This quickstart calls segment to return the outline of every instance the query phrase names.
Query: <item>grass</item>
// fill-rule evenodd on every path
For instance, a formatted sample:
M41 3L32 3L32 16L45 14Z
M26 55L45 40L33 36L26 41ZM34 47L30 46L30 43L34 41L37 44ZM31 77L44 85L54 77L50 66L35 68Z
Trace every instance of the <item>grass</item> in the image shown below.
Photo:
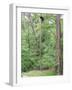
M56 72L55 72L52 70L31 70L33 71L26 72L22 72L22 77L25 76L52 76L57 75Z

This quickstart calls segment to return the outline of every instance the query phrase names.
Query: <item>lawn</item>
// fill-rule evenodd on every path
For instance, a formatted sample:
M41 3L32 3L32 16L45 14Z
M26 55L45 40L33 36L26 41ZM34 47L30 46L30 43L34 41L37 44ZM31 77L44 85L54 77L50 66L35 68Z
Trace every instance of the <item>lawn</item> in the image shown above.
M52 76L57 75L56 72L55 72L52 70L31 70L33 71L26 72L22 72L22 77L25 76Z

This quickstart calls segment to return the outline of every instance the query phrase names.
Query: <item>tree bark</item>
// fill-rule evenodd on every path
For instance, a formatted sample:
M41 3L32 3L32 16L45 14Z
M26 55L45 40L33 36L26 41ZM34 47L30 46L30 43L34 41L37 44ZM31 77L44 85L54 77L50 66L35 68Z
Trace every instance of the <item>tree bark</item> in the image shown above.
M60 18L61 15L56 15L56 48L57 60L57 71L58 75L61 75L62 74L61 69L64 69L62 68L62 64L61 51L61 40L60 35L61 37L61 31Z

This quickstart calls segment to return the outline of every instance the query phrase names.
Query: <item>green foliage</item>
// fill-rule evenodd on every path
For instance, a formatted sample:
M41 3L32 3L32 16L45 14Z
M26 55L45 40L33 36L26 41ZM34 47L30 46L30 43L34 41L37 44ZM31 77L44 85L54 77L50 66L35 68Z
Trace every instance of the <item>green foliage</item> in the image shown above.
M38 70L42 69L46 69L55 67L56 63L56 16L51 14L38 14L34 13L30 14L26 13L28 14L22 14L21 19L21 71L24 72L28 72L28 71L37 69ZM41 21L40 17L41 15L44 19L44 21Z

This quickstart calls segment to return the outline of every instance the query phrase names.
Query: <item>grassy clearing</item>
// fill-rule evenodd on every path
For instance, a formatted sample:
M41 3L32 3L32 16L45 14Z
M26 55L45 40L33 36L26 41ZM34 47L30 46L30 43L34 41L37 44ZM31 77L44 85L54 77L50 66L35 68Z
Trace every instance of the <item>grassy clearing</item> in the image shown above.
M55 72L52 70L34 70L27 72L23 72L22 74L22 78L24 76L52 76L57 75L56 72Z

